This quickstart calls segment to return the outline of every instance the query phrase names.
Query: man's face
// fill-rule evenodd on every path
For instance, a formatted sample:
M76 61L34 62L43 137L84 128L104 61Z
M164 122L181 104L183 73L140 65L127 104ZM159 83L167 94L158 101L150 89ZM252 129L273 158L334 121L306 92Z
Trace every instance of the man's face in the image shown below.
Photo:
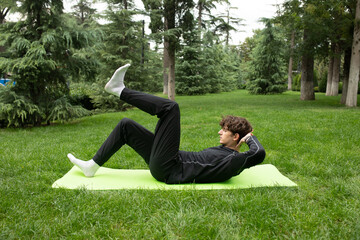
M228 147L234 145L235 142L236 144L235 135L225 127L218 132L220 139L220 144L221 144Z

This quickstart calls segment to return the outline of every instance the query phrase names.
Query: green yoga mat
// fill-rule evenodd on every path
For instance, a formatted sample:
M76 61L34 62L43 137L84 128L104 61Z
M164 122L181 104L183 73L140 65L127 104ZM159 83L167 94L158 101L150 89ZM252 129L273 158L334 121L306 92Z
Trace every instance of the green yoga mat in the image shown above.
M101 167L97 172L93 178L86 178L79 168L75 166L61 178L54 182L52 186L54 188L60 188L73 189L84 188L90 190L104 190L127 189L149 189L172 190L198 190L221 189L239 189L257 187L273 187L284 186L291 187L297 185L289 179L280 173L276 167L270 164L266 164L262 165L258 165L245 170L239 175L221 183L207 183L171 184L165 184L154 179L151 175L149 170L110 169L112 168Z

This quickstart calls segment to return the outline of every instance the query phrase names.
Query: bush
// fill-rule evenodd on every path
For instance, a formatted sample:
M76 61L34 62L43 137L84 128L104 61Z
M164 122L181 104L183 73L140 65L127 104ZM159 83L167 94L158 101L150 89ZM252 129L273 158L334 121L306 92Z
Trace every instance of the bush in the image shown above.
M316 70L314 70L314 74L313 78L314 84L314 91L317 92L321 91L322 87L322 78L321 78ZM301 89L301 73L299 73L293 78L292 87L292 91L300 91ZM326 78L325 80L325 91L326 89ZM320 79L320 83L319 85L319 81Z
M62 122L75 118L86 116L90 114L90 112L80 106L75 106L71 105L67 97L62 97L56 100L51 104L49 104L45 107L41 107L33 103L27 98L23 96L19 95L15 92L9 87L0 88L0 127L23 127L28 125L33 126L37 125L41 125L44 118L49 124L51 120L52 121L60 120Z
M80 105L84 108L88 110L92 110L95 108L92 102L91 101L91 96L90 98L91 92L91 85L84 83L71 83L70 88L70 93L69 100L72 105Z
M127 109L130 105L121 100L120 99L120 98L110 94L106 92L105 91L103 86L105 86L105 83L100 82L98 83L93 83L91 87L91 93L90 95L91 101L94 107L95 108L99 110L114 111L123 111Z
M68 99L65 95L52 103L50 107L51 110L49 115L47 119L47 121L56 121L58 120L62 122L71 120L71 119L75 118L79 118L81 117L90 115L90 112L82 107L78 105L74 106L70 104Z
M28 99L22 96L17 95L14 91L12 91L10 87L2 87L0 90L0 117L1 125L9 127L11 126L20 127L24 126L28 124L35 124L39 122L43 118L44 114L42 110L38 106L34 104Z
M292 91L300 91L301 85L301 73L297 74L293 79L292 86Z
M338 91L339 94L342 93L343 82L339 82L339 86Z
M319 92L323 92L324 93L326 92L327 82L327 72L325 72L321 77L320 75L319 84Z

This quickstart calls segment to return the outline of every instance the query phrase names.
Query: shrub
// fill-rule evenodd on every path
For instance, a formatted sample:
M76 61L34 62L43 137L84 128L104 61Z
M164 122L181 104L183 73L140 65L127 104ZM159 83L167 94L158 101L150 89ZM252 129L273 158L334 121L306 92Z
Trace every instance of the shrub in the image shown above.
M110 94L104 91L104 89L105 83L99 82L97 83L93 83L91 87L92 90L90 95L91 101L94 107L99 110L116 111L123 111L130 106L130 105L121 100L120 99L120 98Z
M71 120L72 119L90 115L90 112L82 107L78 105L74 106L70 104L68 99L65 95L52 103L50 107L51 110L49 115L47 119L47 121L56 121L58 120L62 122Z
M44 114L38 106L34 104L28 99L22 96L17 95L14 91L12 91L10 87L2 87L0 90L0 120L2 126L6 125L8 127L12 126L19 127L24 126L28 124L34 124L40 121L44 116Z
M320 75L319 84L319 92L323 92L324 93L326 92L327 78L327 72L323 72L325 73L321 76Z
M86 116L90 114L90 112L80 106L75 106L71 105L67 97L64 96L54 101L53 103L49 104L45 107L41 107L33 103L27 98L16 93L9 87L0 88L0 126L3 127L23 127L29 125L40 125L44 119L49 123L52 121L60 120L62 122L75 118Z
M300 91L301 85L301 73L297 74L293 79L292 86L292 91Z
M72 105L80 105L84 108L88 110L92 110L95 108L92 102L91 101L91 96L90 98L91 92L91 85L84 83L71 83L70 88L70 93L69 100Z

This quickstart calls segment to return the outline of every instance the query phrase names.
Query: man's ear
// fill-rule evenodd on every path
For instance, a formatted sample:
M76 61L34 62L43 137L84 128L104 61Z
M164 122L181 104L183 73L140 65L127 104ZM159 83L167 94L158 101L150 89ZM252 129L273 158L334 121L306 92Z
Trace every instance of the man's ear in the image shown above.
M240 139L240 135L237 133L234 134L234 139L235 141L239 141Z

